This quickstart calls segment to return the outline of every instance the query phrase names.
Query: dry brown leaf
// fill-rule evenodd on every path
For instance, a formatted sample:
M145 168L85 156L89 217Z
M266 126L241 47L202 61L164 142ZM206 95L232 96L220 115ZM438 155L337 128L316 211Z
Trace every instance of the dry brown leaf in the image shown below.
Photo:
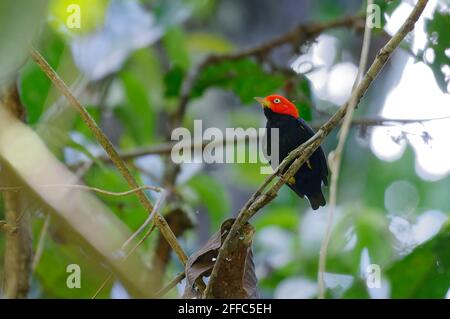
M253 226L247 223L244 228L237 248L231 258L225 262L219 270L219 276L213 288L213 293L216 298L257 298L257 281L251 247L254 230ZM194 285L195 281L204 276L209 276L214 266L219 250L229 231L235 219L228 219L222 223L220 232L215 233L205 244L205 245L189 258L185 268L186 276L186 286L183 298L201 298L200 293L194 289Z

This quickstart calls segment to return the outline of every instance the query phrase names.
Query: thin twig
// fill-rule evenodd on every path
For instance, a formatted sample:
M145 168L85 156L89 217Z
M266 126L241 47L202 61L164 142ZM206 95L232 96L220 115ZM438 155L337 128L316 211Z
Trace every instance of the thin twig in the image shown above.
M113 277L113 273L111 272L109 272L107 276L104 280L100 286L96 291L91 298L92 299L96 299L101 292L103 290Z
M371 127L374 126L394 126L443 120L450 120L450 115L438 117L413 119L400 119L377 117L357 118L352 119L351 124L353 126ZM119 155L123 160L128 161L141 157L149 155L166 155L171 153L176 142L167 142L162 144L145 146L126 151L120 151ZM239 137L232 140L222 139L216 139L212 141L195 141L192 143L186 143L186 145L177 145L181 148L186 149L190 148L192 151L205 148L206 146L213 147L217 147L226 145L229 143L243 143L247 141L252 143L257 141L258 137L252 135ZM105 154L97 156L96 160L106 163L111 163L111 159ZM311 123L311 128L318 129L324 125L324 121L315 121ZM81 160L69 166L75 168L79 167L87 163L87 161ZM138 167L136 168L142 171L142 168ZM151 173L144 171L146 175ZM90 159L88 163L92 163Z
M233 249L237 244L241 229L250 218L275 198L279 190L286 182L289 178L293 176L319 146L330 133L340 122L346 114L349 102L347 102L321 127L313 137L293 151L286 157L271 176L267 178L264 184L268 184L267 181L273 179L286 167L294 160L287 170L276 183L275 183L265 192L258 195L254 194L241 210L219 251L219 253L204 294L204 298L213 298L212 289L215 283L221 264L225 262L232 262ZM379 52L373 63L356 89L351 95L350 100L354 99L359 102L389 59L391 55L405 37L414 27L414 25L422 13L428 1L426 0L419 0L411 13L399 30L387 43ZM257 193L262 192L259 188Z
M143 237L128 253L123 260L123 262L127 260L143 242L148 239L148 238L153 232L155 228L155 225L152 225L152 226ZM92 299L96 299L101 292L106 286L113 277L113 273L109 271L109 273L98 289L96 291L91 298Z
M265 56L275 49L286 44L290 44L296 49L308 42L314 39L319 35L324 32L331 29L343 27L348 27L359 28L364 21L361 16L357 15L343 18L328 22L304 24L299 25L292 30L284 34L257 46L246 49L236 52L225 54L214 54L207 57L191 70L183 82L180 100L179 104L172 118L175 119L171 126L175 126L182 118L186 110L187 105L190 101L192 89L198 77L202 70L211 65L225 61L229 61L238 60L250 57L255 57L260 58Z
M47 234L50 223L50 218L51 220L50 214L47 214L39 236L38 243L35 250L35 253L32 264L32 271L34 272L36 269L38 265L42 255L44 249L46 236Z
M154 216L159 209L163 203L166 197L166 192L164 191L160 196L155 204L153 210L146 220L137 231L130 236L124 243L121 248L124 249L148 226L153 219ZM154 229L155 225L153 225L143 237L128 253L124 259L124 261L129 258L134 251L150 236ZM108 282L112 279L113 275L111 271L107 277L106 277L104 281L92 297L94 300L98 295L104 288Z
M164 287L157 292L155 293L154 297L157 298L161 298L185 278L185 272L181 272L183 273L180 273L171 281Z
M167 196L166 191L165 191L160 194L160 195L155 205L153 210L142 225L126 240L122 246L122 249L126 248L129 244L131 242L150 224L157 210L162 204L166 197Z
M8 233L9 234L15 234L13 233L17 232L17 227L12 226L4 220L0 220L0 231L4 231Z
M108 191L98 188L84 185L66 184L50 184L46 185L42 185L39 187L46 188L67 188L79 190L84 190L91 191L106 195L119 197L126 196L133 194L139 191L146 190L151 190L157 192L162 192L163 190L162 188L154 186L142 186L132 190L121 192L114 192ZM23 187L0 187L0 192L5 191L15 192L20 191Z
M329 201L326 228L319 254L318 277L318 299L324 299L326 287L325 288L324 276L326 269L326 262L328 247L330 239L334 214L336 208L337 196L337 187L339 176L339 171L343 149L349 132L354 111L357 102L354 96L350 101L340 131L338 144L335 151L330 154L329 164L331 172L331 179ZM369 25L370 14L366 13L366 22L358 72L353 85L352 92L356 89L361 79L365 72L367 66L371 37L371 28ZM368 0L366 12L372 6L373 2L372 0Z
M112 144L85 108L71 92L65 83L36 49L32 49L30 55L32 58L62 94L67 98L70 103L78 112L99 143L104 149L111 159L113 163L132 189L137 189L140 187L136 180L132 175L122 158L121 158ZM155 224L161 232L177 255L183 264L187 261L187 256L180 245L164 218L158 213L156 213L154 219ZM153 206L146 193L142 190L138 190L136 194L140 202L149 214L153 211Z
M157 192L162 192L163 190L162 188L154 186L145 185L128 191L120 192L113 192L104 190L99 188L82 185L60 184L56 184L52 185L43 185L43 187L49 187L68 188L82 190L86 190L95 192L106 195L120 197L127 196L143 190L151 190Z

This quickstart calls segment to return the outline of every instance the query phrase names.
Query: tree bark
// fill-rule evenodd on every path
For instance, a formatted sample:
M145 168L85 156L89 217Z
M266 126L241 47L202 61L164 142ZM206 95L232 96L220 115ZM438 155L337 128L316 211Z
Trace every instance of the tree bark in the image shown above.
M23 209L21 198L21 193L18 191L8 191L4 193L5 217L6 227L6 242L4 262L4 296L7 298L26 298L29 290L30 284L32 257L32 235L30 219L28 212ZM24 120L25 114L25 110L20 102L19 93L15 83L2 94L3 105L18 118ZM1 170L1 181L4 187L15 187L14 179L8 171L7 167L3 166Z

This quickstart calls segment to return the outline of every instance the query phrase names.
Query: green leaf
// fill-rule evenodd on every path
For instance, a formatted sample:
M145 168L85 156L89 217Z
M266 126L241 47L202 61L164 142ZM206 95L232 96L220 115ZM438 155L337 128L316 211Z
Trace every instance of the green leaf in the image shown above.
M198 174L189 180L187 186L194 190L197 194L199 201L208 211L212 224L213 229L218 229L218 228L225 217L230 214L231 207L229 194L223 184L212 176L204 174Z
M235 180L239 180L241 185L253 188L258 187L265 179L266 175L261 174L261 167L265 165L258 163L250 163L247 161L244 163L240 163L236 165L233 165L233 171L232 175Z
M189 55L186 48L186 41L184 33L181 28L177 27L172 27L167 30L163 40L164 47L172 65L177 66L185 70L189 69L190 64Z
M78 246L58 244L52 240L46 240L44 251L36 271L37 278L42 290L47 298L91 298L106 277L107 270L100 265L95 259L89 258ZM69 288L66 283L68 276L72 274L67 271L67 266L73 264L80 266L81 274L81 288ZM111 284L108 284L98 297L101 298L108 298Z
M370 261L383 267L391 262L394 254L392 249L393 237L389 230L388 225L389 221L383 211L369 208L362 206L355 206L345 209L343 216L339 218L338 222L334 228L328 250L327 267L327 271L335 273L340 273L358 276L360 269L361 256L364 249L367 249L370 257ZM354 246L350 250L346 248L351 240L356 240Z
M185 72L181 67L176 66L174 67L168 71L164 78L165 88L165 97L169 98L172 97L176 97L180 95L181 88L184 76L185 76Z
M394 11L401 3L403 1L399 0L393 0L389 1L383 0L375 0L373 5L377 5L381 10L381 26L380 30L384 27L387 21L386 20L386 16L390 17Z
M368 293L366 282L358 278L356 278L356 280L354 284L345 292L343 298L348 299L369 299L370 297Z
M30 44L38 33L41 22L45 19L47 10L48 0L42 0L30 1L22 0L15 1L0 1L0 86L6 85L16 77L16 73L26 61Z
M228 53L232 51L234 47L232 43L226 39L219 35L210 33L202 32L196 32L190 33L187 37L187 42L189 50L191 53L202 54L209 54L214 53L219 54Z
M116 197L100 193L96 193L96 196L102 200L130 229L134 230L141 226L148 215L145 210L141 208L134 195ZM113 192L122 192L130 189L121 175L116 170L103 166L99 167L95 166L89 170L85 177L87 185ZM136 177L138 174L134 174Z
M36 124L44 110L46 105L55 101L57 97L52 96L52 99L49 99L52 85L50 80L34 62L30 61L23 69L20 76L21 94L21 99L27 110L27 121L31 124ZM45 28L45 31L42 36L43 38L41 53L52 67L57 69L67 47L62 38L49 28Z
M69 140L66 146L71 148L74 150L78 151L86 156L94 163L99 166L103 168L107 168L106 167L102 161L100 160L89 151L84 145L77 142L73 139L74 138L69 137Z
M413 252L391 266L386 273L390 281L391 287L391 298L444 298L450 286L450 223L446 223L440 233L432 239L417 247Z
M83 134L87 137L93 139L92 133L83 120L79 117L78 116L75 122L74 129L78 132ZM90 105L86 105L86 109L95 122L98 123L100 122L101 114L101 113L98 107Z
M129 60L123 70L133 74L140 83L144 83L147 88L147 95L151 105L158 109L165 107L163 102L164 86L164 77L161 62L155 47L146 47L136 51Z
M363 249L367 248L370 256L371 262L384 266L390 261L393 253L392 248L393 238L388 226L389 221L384 213L380 211L366 208L366 209L357 215L354 223L355 231L357 238L357 242L353 251L355 255L355 266L359 260Z
M289 206L281 206L279 207L275 207L268 209L268 211L260 215L255 219L254 224L257 230L270 226L278 226L288 230L295 231L297 228L299 220L299 210L297 207Z
M146 90L148 89L137 79L135 75L129 72L122 72L121 77L127 98L127 102L125 106L116 109L116 113L126 128L128 133L132 136L136 143L140 145L150 143L153 139L155 124L155 113L152 106L150 104Z
M285 84L282 76L270 74L264 71L259 64L250 59L242 59L244 60L226 61L206 67L200 74L192 91L193 97L200 97L209 87L219 87L224 89L233 91L240 99L242 103L247 104L253 101L254 96L263 96L272 94L281 88Z
M426 46L426 48L434 51L434 59L431 64L431 68L438 84L441 90L445 93L449 93L448 89L450 84L450 76L443 71L450 65L450 55L447 53L450 47L450 37L448 33L450 29L450 12L436 10L432 18L426 20L426 28L428 39Z

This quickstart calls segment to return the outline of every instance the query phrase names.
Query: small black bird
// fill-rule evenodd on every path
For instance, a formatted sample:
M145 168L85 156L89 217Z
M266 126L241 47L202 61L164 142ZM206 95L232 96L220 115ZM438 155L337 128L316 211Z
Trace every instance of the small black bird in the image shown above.
M265 115L267 119L266 130L266 153L270 160L271 155L271 151L274 147L271 143L271 128L278 128L279 140L278 146L279 154L279 164L292 151L305 142L314 135L314 131L310 128L304 120L300 118L296 106L283 96L277 95L271 95L264 98L255 98L263 107ZM320 146L306 162L302 165L293 178L290 179L287 184L293 190L302 198L306 195L313 210L317 209L321 206L325 206L326 202L322 192L322 182L328 186L328 169L326 159L323 151Z

